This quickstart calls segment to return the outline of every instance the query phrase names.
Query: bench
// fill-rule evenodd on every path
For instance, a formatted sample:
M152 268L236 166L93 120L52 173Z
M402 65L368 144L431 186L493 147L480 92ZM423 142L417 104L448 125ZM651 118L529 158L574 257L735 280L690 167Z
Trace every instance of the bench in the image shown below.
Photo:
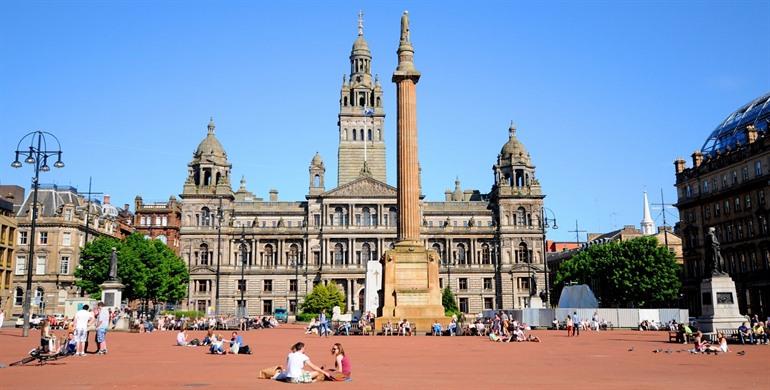
M675 331L668 331L668 335L669 339L668 342L677 342L679 332ZM685 343L694 342L694 337L696 336L692 333L684 335L685 339Z
M738 330L736 329L717 329L717 333L722 333L728 340L729 341L731 340L737 343L741 342L740 334Z

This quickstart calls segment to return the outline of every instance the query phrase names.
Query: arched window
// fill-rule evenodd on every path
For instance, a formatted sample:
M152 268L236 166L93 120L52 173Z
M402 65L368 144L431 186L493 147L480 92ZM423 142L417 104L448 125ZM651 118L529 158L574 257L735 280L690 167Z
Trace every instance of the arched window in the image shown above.
M372 131L373 130L369 129L367 131L367 139L368 141L372 141Z
M213 225L212 218L213 217L208 207L204 207L201 209L200 226L211 226Z
M517 211L516 222L517 220L518 225L522 226L526 224L526 211L524 207L519 207Z
M297 244L291 244L289 248L289 250L288 259L291 265L299 266L299 249Z
M362 129L360 129L360 140L364 141L365 140L364 135L364 130Z
M491 264L490 248L488 244L484 243L483 245L482 243L482 249L481 253L482 257L482 264Z
M397 226L398 222L397 211L395 207L391 207L390 209L389 207L389 217L388 226Z
M337 207L334 211L334 218L333 225L339 226L343 226L343 219L344 215L343 214L343 210L341 207Z
M372 225L370 209L368 207L364 207L362 210L362 217L363 221L362 222L363 226L370 226Z
M439 260L443 262L444 258L441 248L440 244L436 243L435 242L432 246L432 249L437 252L439 256Z
M372 260L371 257L371 248L369 244L365 242L362 246L361 251L361 258L362 262L366 262Z
M320 187L320 175L316 174L313 179L313 187Z
M357 139L357 131L358 130L354 129L352 131L352 137L353 141L356 141Z
M466 264L466 249L464 244L460 243L461 244L457 244L457 260L459 264Z
M17 287L15 290L14 301L14 305L17 306L22 306L23 303L24 291L21 287Z
M341 243L337 243L334 247L334 261L336 265L342 265L344 261L344 253L343 246Z
M531 261L529 257L529 253L527 245L524 241L519 244L518 253L518 257L517 262L525 263L529 263Z
M382 140L381 135L381 131L379 128L377 131L377 141L381 141Z
M202 243L199 248L199 265L209 265L209 248L207 244L206 243Z
M264 262L268 266L276 266L273 246L270 244L266 244L264 248Z

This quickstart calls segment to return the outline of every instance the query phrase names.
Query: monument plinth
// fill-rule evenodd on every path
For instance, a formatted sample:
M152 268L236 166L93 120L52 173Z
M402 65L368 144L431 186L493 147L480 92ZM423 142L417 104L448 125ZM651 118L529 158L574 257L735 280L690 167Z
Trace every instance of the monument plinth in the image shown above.
M101 297L101 301L104 305L102 309L107 310L111 309L114 311L121 309L122 296L122 292L125 288L125 285L121 283L117 276L117 255L116 248L112 248L112 252L110 260L110 266L108 280L101 284L100 287L102 291ZM126 330L130 327L126 318L119 318L119 319L115 326L115 329Z
M449 319L444 315L439 278L438 255L435 251L426 249L420 238L419 177L417 137L416 100L416 86L421 74L414 68L413 57L414 51L411 44L408 17L408 13L404 12L401 19L401 34L398 52L399 64L391 79L397 86L397 148L398 184L397 188L398 208L398 240L393 249L385 252L381 260L383 267L383 279L382 302L375 325L379 330L384 322L391 321L395 324L404 319L408 320L418 332L429 332L432 324L437 320L445 326Z

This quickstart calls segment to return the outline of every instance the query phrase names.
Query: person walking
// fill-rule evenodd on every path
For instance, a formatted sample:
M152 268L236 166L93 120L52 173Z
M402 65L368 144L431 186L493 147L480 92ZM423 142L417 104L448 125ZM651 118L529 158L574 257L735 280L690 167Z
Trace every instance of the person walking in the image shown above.
M325 335L327 338L329 335L329 329L325 312L325 310L322 310L319 316L319 337Z
M89 311L89 305L84 305L75 315L75 339L77 343L76 350L76 356L85 356L85 344L87 340L88 328L94 321L94 317L93 313Z
M565 325L567 332L568 337L571 336L572 336L573 332L574 323L571 316L569 315L568 314L565 321Z
M4 321L5 317L5 313L4 310L0 309L0 328L2 328Z
M579 336L580 332L581 321L576 311L574 312L573 313L573 319L572 317L573 323L573 327L572 332L573 330L573 336Z

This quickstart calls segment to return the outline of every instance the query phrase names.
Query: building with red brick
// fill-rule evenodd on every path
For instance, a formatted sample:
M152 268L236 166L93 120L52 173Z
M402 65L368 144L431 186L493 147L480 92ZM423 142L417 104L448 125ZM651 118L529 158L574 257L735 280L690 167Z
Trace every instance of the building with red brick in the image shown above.
M145 203L140 195L135 198L135 209L133 226L136 232L141 234L150 239L158 239L164 243L178 255L180 254L179 232L181 223L181 209L180 205L175 197L171 196L167 202L151 202Z

